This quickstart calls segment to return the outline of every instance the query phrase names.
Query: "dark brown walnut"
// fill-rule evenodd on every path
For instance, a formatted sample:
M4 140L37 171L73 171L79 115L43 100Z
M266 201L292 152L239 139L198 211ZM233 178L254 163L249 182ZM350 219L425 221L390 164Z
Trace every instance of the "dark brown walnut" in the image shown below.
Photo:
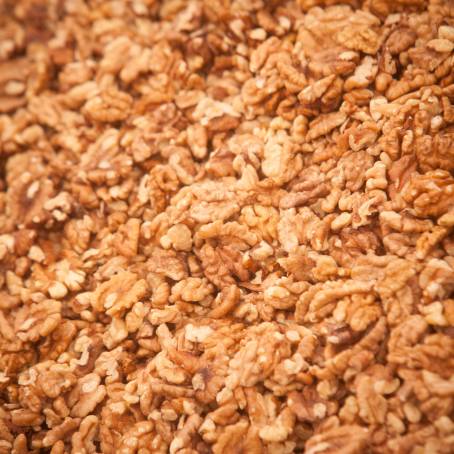
M417 157L419 166L423 172L438 169L452 171L454 167L454 158L453 154L454 146L454 132L447 129L446 131L433 137L427 135L419 138L418 139L415 144Z
M402 26L403 27L398 27L390 34L385 43L386 47L392 55L398 55L406 50L413 45L417 37L415 31L408 27Z

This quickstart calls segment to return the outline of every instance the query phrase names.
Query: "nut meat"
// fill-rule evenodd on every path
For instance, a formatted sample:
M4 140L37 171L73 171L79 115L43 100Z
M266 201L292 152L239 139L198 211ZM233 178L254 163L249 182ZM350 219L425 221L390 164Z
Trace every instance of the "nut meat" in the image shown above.
M450 454L454 448L454 0L185 0L75 1L3 0L0 11L0 454L212 454L387 454Z

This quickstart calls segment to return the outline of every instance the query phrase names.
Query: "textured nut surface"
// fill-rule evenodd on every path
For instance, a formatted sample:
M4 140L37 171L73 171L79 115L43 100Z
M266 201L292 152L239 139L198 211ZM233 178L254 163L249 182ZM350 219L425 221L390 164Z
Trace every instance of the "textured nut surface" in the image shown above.
M6 0L0 6L0 453L104 454L364 454L454 453L454 9L451 0L192 0L72 1Z

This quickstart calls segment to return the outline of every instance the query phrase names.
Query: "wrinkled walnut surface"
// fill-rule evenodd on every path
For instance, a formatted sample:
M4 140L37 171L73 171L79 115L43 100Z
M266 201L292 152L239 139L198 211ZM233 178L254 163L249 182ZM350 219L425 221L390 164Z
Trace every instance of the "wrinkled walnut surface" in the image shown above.
M454 446L454 0L348 0L341 6L334 0L75 0L71 1L3 0L0 4L0 454L155 454L293 454L450 454Z

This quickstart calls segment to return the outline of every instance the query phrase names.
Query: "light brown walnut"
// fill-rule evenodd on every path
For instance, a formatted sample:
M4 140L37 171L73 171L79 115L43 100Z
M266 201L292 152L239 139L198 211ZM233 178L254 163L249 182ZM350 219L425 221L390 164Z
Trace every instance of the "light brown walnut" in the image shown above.
M195 454L454 453L454 342L454 201L453 156L454 106L454 35L452 2L437 0L305 0L289 1L231 0L76 2L14 0L0 9L0 454L50 452L54 454Z
M105 312L109 315L115 315L131 308L131 306L146 294L147 288L145 280L137 280L137 275L125 271L114 276L106 282L100 285L90 297L93 308L100 312Z

